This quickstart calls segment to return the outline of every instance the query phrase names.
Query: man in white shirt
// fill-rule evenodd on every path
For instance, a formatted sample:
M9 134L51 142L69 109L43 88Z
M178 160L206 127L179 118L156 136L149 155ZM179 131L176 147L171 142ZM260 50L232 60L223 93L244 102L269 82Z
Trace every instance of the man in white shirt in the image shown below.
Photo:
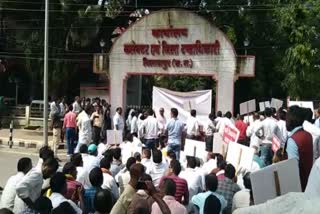
M125 131L124 130L124 120L122 116L122 109L123 108L119 107L116 110L116 112L113 118L114 131L115 130Z
M134 136L138 136L138 126L137 122L138 120L137 116L137 112L133 111L131 115L132 117L131 123L130 126L131 124L130 133L133 134Z
M136 159L133 157L131 157L127 160L126 167L121 170L115 177L115 179L119 186L120 191L120 195L122 194L129 183L131 177L130 176L130 170L131 166L135 164L136 163Z
M190 139L196 139L199 135L199 123L196 117L196 110L192 109L190 113L191 116L188 118L186 126L187 131L187 138Z
M319 128L320 128L320 108L318 108L315 113L316 119L314 125Z
M19 181L32 169L32 162L30 158L21 158L18 162L17 168L19 172L15 175L10 177L7 182L2 193L1 199L0 208L6 208L11 210L12 211L14 207L14 203L16 195L16 186Z
M250 137L250 147L252 148L254 147L258 149L258 150L260 149L261 139L259 138L262 138L262 132L260 129L262 125L261 126L262 121L260 120L260 116L258 113L254 113L253 118L254 122L249 125L246 131L247 138L248 137ZM258 131L259 130L261 131Z
M78 115L81 111L82 109L80 103L81 101L79 96L76 96L75 99L74 103L72 104L73 106L73 112L77 114Z
M100 163L100 167L103 173L103 183L101 187L101 188L106 189L108 189L112 194L114 201L116 201L119 197L119 192L118 187L115 180L110 171L110 167L111 165L109 161L105 158L103 158Z
M142 157L141 164L144 165L144 166L146 170L144 171L150 171L151 165L152 165L151 154L151 150L147 149L143 149L142 153Z
M164 143L165 137L165 129L167 121L165 116L164 113L164 108L160 108L159 111L159 115L157 115L157 117L159 128L160 135L159 138L159 142L161 146L161 148L164 148L165 146L165 141Z
M145 142L144 143L148 149L152 150L153 149L154 149L158 139L159 131L158 123L157 119L153 116L153 110L151 109L150 108L147 112L148 117L143 121L141 128L144 138Z
M187 157L187 168L183 171L180 172L179 177L183 178L187 181L188 185L189 193L189 199L191 202L192 197L197 194L203 191L202 186L202 178L200 174L196 172L196 161L195 157Z
M216 168L217 168L217 160L215 159L215 155L212 153L208 153L207 162L203 164L202 168L204 171L206 175L211 173L212 170Z
M233 124L231 118L232 120L232 116L231 112L228 111L225 115L225 116L220 119L219 120L217 124L216 128L222 137L224 130L225 126L230 125L228 126L232 126Z
M146 173L150 175L152 178L154 186L157 187L159 186L161 177L165 175L167 168L168 170L168 166L166 163L162 162L162 152L159 150L153 150L153 162L150 167L149 171L146 171Z
M64 196L64 195L67 191L67 187L66 178L64 174L60 172L57 172L50 180L50 185L52 193L50 197L49 198L51 201L53 209L57 208L60 204L64 202L68 202L71 206L75 212L75 213L79 214L83 213L81 209L71 200L66 199ZM78 192L79 202L80 200L80 206L83 207L84 201L83 197L83 193Z
M59 166L59 165L56 159L49 159L44 162L42 166L42 170L40 171L36 169L35 168L30 170L17 184L16 189L16 193L17 195L15 199L14 209L13 212L16 213L21 213L28 207L34 207L34 204L36 200L40 197L43 183L44 179L47 179L52 177L56 172Z
M91 112L91 106L86 106L84 111L81 112L78 117L77 125L79 129L79 139L75 152L79 152L79 150L80 146L84 144L88 145L91 143L92 139L92 128L91 121L89 116Z
M210 112L208 120L209 119L205 125L206 125L205 128L205 137L206 147L206 151L211 152L212 152L213 146L213 137L215 130L214 118L214 114L211 113Z
M281 142L281 144L283 147L286 142L288 137L288 132L286 126L286 112L284 110L280 110L279 113L279 121L277 123L279 129L279 133L280 137L279 135Z
M272 111L270 108L266 108L265 111L265 117L266 117L263 122L262 120L261 127L254 133L258 136L261 130L262 132L262 143L260 147L261 153L261 158L264 162L266 166L270 165L272 162L272 139L275 134L279 139L279 129L276 121L272 116Z

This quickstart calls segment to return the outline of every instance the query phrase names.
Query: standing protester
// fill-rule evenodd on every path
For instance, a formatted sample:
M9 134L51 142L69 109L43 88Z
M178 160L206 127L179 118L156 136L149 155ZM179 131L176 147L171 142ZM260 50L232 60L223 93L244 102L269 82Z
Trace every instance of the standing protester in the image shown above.
M66 102L66 97L63 97L60 103L59 102L60 114L60 118L64 118L64 117L68 110L68 106ZM63 130L62 128L61 135L61 143L64 144L65 132L64 128Z
M311 134L305 131L302 127L304 120L304 115L303 111L300 107L296 106L291 106L288 111L286 122L287 129L290 133L288 137L287 145L287 149L286 149L289 159L293 158L297 160L299 164L299 171L301 183L302 191L304 191L306 187L308 179L313 163L313 145L312 138Z
M159 116L158 114L157 118L158 121L160 134L159 138L159 142L162 149L163 148L165 147L165 142L164 142L166 137L165 134L165 129L167 121L165 116L164 113L164 108L160 108L159 111Z
M168 152L173 151L171 152L175 152L176 156L176 157L179 161L180 155L181 146L182 134L184 129L184 125L178 118L178 111L176 108L172 108L171 111L171 118L167 124L166 127L166 129L168 137Z
M131 125L130 129L130 133L136 137L138 136L138 127L137 120L138 122L137 113L138 112L134 111L131 113L132 118L131 122L130 126Z
M262 121L261 126L255 133L258 137L260 133L261 130L262 132L262 143L260 147L261 153L261 157L265 163L266 167L272 163L273 152L272 151L272 140L274 135L279 136L279 128L278 128L276 120L272 117L272 111L270 108L266 108L265 111L265 116L266 118Z
M147 117L143 122L141 128L144 138L144 143L148 149L152 150L153 149L154 149L158 139L159 130L158 123L157 119L153 116L153 110L151 109L150 108L147 112Z
M11 210L11 212L14 208L14 203L16 195L16 187L18 183L32 168L32 163L30 158L21 158L18 162L17 167L18 173L15 175L10 177L7 182L4 188L2 193L0 207L3 208L7 208Z
M246 133L248 126L243 120L244 120L244 116L242 114L239 119L240 120L237 120L235 124L236 128L240 131L238 142L240 144L245 146L249 146L249 141L248 143Z
M91 115L91 118L90 118L93 124L93 130L92 134L93 138L93 143L97 145L100 143L100 138L101 130L103 122L103 114L102 109L100 105L96 104L95 108L95 112Z
M91 143L92 135L92 130L91 121L89 116L91 112L91 106L86 106L84 111L81 112L78 117L77 125L79 129L79 140L76 148L76 152L78 152L80 148L80 146L84 144L88 145Z
M211 152L212 152L213 146L213 135L215 131L214 119L214 115L215 114L211 113L209 115L209 120L207 122L205 130L205 137L206 147L206 151Z
M224 130L225 126L231 126L233 125L232 114L229 110L224 116L224 117L221 118L217 120L218 122L216 126L216 128L222 137Z
M58 99L55 99L50 105L50 110L51 126L53 131L53 135L52 144L51 146L54 152L56 158L58 155L58 148L61 140L62 124L60 114L61 111L58 103Z
M260 128L262 123L260 119L260 115L258 113L254 113L253 118L254 122L250 124L248 128L247 129L246 134L250 139L250 147L255 147L259 150L260 149L261 139L259 138L262 138L262 132Z
M119 106L116 110L116 112L113 118L114 131L115 130L125 131L124 130L124 126L125 126L123 117L122 116L122 108L120 107Z
M196 117L196 110L192 109L190 113L190 116L187 121L186 126L187 138L189 139L193 139L196 140L200 133L199 132L199 123Z
M127 129L130 133L131 132L131 128L132 118L133 118L132 113L136 111L134 109L130 109L129 113L128 111L128 116L126 122Z
M74 151L76 144L76 127L77 129L76 119L77 115L73 111L73 105L71 105L70 104L68 113L64 116L63 129L65 130L67 142L68 150L67 154L70 156L71 155L75 152Z
M286 112L283 110L279 110L278 115L279 113L279 121L277 123L279 129L279 133L280 137L279 135L281 142L281 144L283 147L286 142L288 137L288 132L286 126Z
M106 138L107 130L111 130L112 128L112 120L110 114L110 110L111 109L107 108L106 109L104 112L103 118L103 122L101 130L101 139L102 141L106 141Z
M77 114L77 115L80 114L81 110L82 110L81 105L81 100L79 96L76 96L75 99L74 103L72 104L73 106L73 112Z

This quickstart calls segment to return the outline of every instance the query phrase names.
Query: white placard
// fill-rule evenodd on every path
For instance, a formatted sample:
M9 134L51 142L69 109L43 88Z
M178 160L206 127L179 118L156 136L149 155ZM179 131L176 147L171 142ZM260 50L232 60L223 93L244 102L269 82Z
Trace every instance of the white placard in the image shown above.
M264 112L265 110L265 106L264 102L260 102L259 105L259 110L260 112Z
M251 116L245 116L244 118L244 122L247 123L252 124L254 122L253 115L249 115Z
M289 107L292 106L296 105L300 107L307 108L311 109L313 113L314 111L314 106L312 101L289 101Z
M126 164L128 159L131 157L134 157L134 154L137 152L141 154L142 154L142 147L136 146L135 147L134 143L128 142L124 143L123 142L120 146L121 149L122 163Z
M275 98L272 98L271 103L271 107L277 109L275 110L279 110L283 105L283 101Z
M247 102L243 102L245 103L241 103L240 106L240 115L246 115L248 112L248 107Z
M122 143L123 142L122 131L116 130L107 130L107 144L116 145L118 145Z
M280 191L281 195L284 195L290 192L301 192L301 188L299 172L298 163L296 159L288 159L290 160L283 161L276 164L271 165L260 170L251 173L250 178L252 186L254 200L255 204L260 204L277 197L276 185L275 178L275 172L277 172L279 181Z
M254 99L249 101L248 102L248 113L255 112L256 112L256 100Z
M241 169L244 169L251 170L254 153L254 149L237 143L229 143L228 148L227 156L226 160L227 162L232 164L236 169L237 171Z
M256 100L254 99L252 100L250 100L246 102L240 104L240 115L244 115L249 113L257 111L256 110Z
M218 153L224 156L224 157L226 156L227 148L228 145L224 143L221 135L219 134L221 133L214 133L213 142L212 152L214 153Z
M184 154L187 156L191 156L196 157L203 160L205 162L206 162L207 156L207 152L204 150L206 149L205 142L201 141L192 140L188 139L186 139L184 149Z
M265 104L265 108L270 108L271 106L270 101L265 101L264 104Z

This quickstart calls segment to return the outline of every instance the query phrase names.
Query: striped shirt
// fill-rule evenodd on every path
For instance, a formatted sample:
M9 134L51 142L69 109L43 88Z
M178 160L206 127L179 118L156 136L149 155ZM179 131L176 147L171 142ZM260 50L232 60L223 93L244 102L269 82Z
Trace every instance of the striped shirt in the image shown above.
M180 202L181 204L182 200L182 197L184 197L184 201L189 201L189 193L187 181L184 179L174 175L170 175L172 176L164 176L162 177L160 183L160 187L162 184L164 179L171 179L175 182L176 186L176 190L175 197L176 201Z

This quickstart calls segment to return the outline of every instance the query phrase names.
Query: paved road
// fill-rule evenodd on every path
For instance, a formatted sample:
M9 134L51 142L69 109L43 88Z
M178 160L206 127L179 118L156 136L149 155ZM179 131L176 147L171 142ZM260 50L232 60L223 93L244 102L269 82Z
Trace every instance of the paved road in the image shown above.
M7 148L0 147L0 187L4 187L8 178L12 175L14 175L17 171L17 163L20 158L24 157L28 157L32 159L33 166L34 164L35 166L38 160L38 155L36 151L37 150L30 150L14 149L10 150Z

